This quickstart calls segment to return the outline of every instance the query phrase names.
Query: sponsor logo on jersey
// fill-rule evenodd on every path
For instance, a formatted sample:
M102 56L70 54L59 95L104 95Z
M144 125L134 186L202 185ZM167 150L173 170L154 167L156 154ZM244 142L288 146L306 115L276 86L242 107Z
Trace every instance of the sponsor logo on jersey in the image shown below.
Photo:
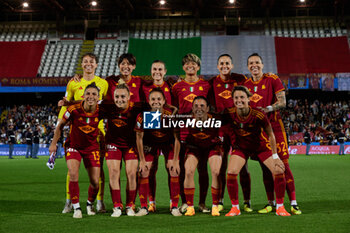
M112 121L114 125L118 127L122 127L128 124L124 121L120 119L113 119Z
M192 103L195 97L196 97L198 96L192 93L188 95L183 99L185 100L191 103Z
M239 129L237 133L241 136L247 136L251 134L251 133L246 131L242 129Z
M86 134L88 134L94 131L96 128L92 127L89 125L84 125L86 126L82 126L78 127L80 130Z
M221 97L223 98L226 99L232 98L231 92L228 90L226 90L222 92L217 95Z
M193 134L193 136L201 140L203 140L209 138L209 135L201 132L199 133L197 133Z
M250 97L250 100L256 103L262 99L263 97L256 93L254 93L253 96Z

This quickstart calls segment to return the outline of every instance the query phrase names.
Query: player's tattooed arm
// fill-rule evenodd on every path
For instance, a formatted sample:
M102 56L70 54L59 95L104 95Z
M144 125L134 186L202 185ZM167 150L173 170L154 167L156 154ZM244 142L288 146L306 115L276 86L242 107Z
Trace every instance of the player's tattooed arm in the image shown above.
M286 106L286 98L285 91L281 91L276 94L277 101L272 105L273 111L274 111L285 108Z

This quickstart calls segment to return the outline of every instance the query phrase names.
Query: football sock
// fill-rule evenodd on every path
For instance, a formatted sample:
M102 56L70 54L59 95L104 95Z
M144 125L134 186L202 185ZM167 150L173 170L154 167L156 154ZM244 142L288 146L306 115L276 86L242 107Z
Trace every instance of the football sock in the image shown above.
M195 190L195 188L184 188L184 192L186 196L186 201L188 202L186 202L188 206L193 206L193 202Z
M149 175L149 187L148 196L150 203L151 201L154 202L155 200L156 184L156 171L158 171L153 168L152 167Z
M283 161L285 166L285 171L286 187L287 193L290 201L295 200L296 200L295 188L295 184L293 175L289 165L288 161L289 160Z
M228 173L227 176L227 188L232 205L237 205L239 204L238 197L238 187L237 174L232 174Z
M261 165L263 173L263 180L268 200L274 200L274 182L272 174L268 168L262 163L261 164Z
M291 205L297 205L297 201L296 200L292 200L291 203Z
M79 202L79 186L78 182L76 182L70 181L69 183L69 187L70 193L72 204L80 203Z
M69 191L69 185L70 179L69 172L67 172L66 181L66 199L69 200L71 199Z
M281 175L275 175L274 184L276 195L276 204L283 204L283 200L284 198L286 185L285 178L284 174L279 174Z
M104 181L100 176L99 181L99 187L96 199L99 200L103 200L104 192Z
M88 201L90 201L92 203L95 201L97 194L99 190L99 188L95 188L95 189L90 185L89 184L88 193Z
M135 202L135 201L137 190L128 190L128 195L127 193L128 197L128 201L126 206L128 207L132 207Z
M250 174L245 167L243 167L240 172L240 184L242 189L244 200L250 200L251 190L251 181Z
M220 189L219 189L212 187L211 188L212 200L212 204L217 206L219 203L219 201Z
M148 177L139 177L139 196L141 207L147 207L147 198L149 185L149 181Z
M113 205L115 207L120 207L122 206L121 201L121 194L120 189L115 189L117 190L110 189Z
M200 187L199 202L200 204L204 204L205 203L208 190L209 186L209 178L208 173L207 166L205 163L205 168L202 168L200 172L199 170L199 189Z
M171 177L170 180L170 191L171 205L172 209L174 207L178 207L179 195L180 190L179 177Z

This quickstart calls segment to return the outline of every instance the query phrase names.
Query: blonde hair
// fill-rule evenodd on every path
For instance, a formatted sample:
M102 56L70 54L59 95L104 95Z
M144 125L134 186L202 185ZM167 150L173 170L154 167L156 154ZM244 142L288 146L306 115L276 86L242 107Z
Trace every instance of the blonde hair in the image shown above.
M197 55L190 53L188 54L187 54L183 57L182 62L182 66L186 65L185 64L185 63L190 62L194 62L199 66L201 66L201 60Z

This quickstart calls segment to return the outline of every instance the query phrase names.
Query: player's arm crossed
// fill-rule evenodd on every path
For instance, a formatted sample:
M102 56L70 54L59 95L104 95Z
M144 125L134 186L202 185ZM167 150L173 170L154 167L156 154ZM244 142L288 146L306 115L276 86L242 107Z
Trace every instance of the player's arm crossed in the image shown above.
M277 93L276 94L277 101L272 105L273 111L274 111L285 108L286 106L286 98L285 91L281 91Z

